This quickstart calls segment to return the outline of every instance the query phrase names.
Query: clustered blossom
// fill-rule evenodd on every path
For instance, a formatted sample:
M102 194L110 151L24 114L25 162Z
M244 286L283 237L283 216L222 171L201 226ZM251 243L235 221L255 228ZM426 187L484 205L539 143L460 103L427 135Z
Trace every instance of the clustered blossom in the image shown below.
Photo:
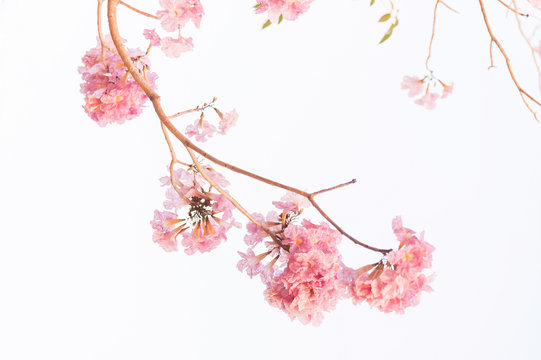
M183 53L193 50L193 39L190 37L182 37L181 30L191 21L198 29L204 12L200 0L160 0L160 4L164 10L157 11L156 15L160 21L163 29L168 32L175 33L175 37L167 37L161 38L155 30L144 29L143 35L150 41L152 46L160 46L166 56L174 58L178 57Z
M268 20L273 23L279 22L282 18L288 20L296 20L299 15L307 11L314 0L257 0L257 3L255 7L255 12L258 13L268 12Z
M154 211L154 220L150 222L154 230L153 239L158 244L166 251L177 251L178 242L177 237L182 236L181 244L185 252L190 255L196 252L209 252L218 246L221 242L226 240L226 232L233 226L240 227L233 217L234 206L222 195L211 192L210 187L204 178L194 169L185 170L181 168L173 171L173 185L170 176L161 178L162 186L169 186L166 192L166 199L163 204L166 211ZM211 168L205 166L205 171L212 180L220 186L227 186L228 182L222 175ZM209 186L209 190L204 189Z
M236 124L238 117L238 115L235 109L229 112L224 114L218 109L213 107L218 116L220 120L218 125L219 129L214 126L204 119L204 112L202 112L200 117L193 122L195 123L187 125L185 132L188 137L195 137L196 141L205 142L209 139L208 138L212 137L217 133L221 135L225 135L230 128Z
M415 103L430 110L435 108L437 100L446 98L453 91L454 83L448 85L429 74L422 79L416 76L404 76L401 86L402 89L408 90L408 97L414 97L422 93L424 94L415 100ZM442 89L441 94L430 91L432 90L441 85Z
M98 46L89 50L82 58L83 66L79 67L79 72L82 76L81 92L85 95L83 108L88 115L101 126L113 123L121 124L138 116L147 100L147 96L130 74L119 55L109 50L114 48L111 39L106 39L102 58L102 45L98 42ZM149 71L149 61L145 53L138 49L128 49L129 54L137 69L146 79L149 85L154 89L157 75Z
M434 276L426 276L423 271L431 266L434 247L424 241L424 233L420 234L419 238L415 236L415 232L402 226L402 218L398 217L393 220L393 230L400 244L398 249L387 254L386 263L384 260L379 263L363 267L356 271L349 269L345 269L346 281L349 285L350 295L355 304L365 301L371 306L385 312L392 312L403 313L406 307L418 305L422 291L431 291L429 284Z

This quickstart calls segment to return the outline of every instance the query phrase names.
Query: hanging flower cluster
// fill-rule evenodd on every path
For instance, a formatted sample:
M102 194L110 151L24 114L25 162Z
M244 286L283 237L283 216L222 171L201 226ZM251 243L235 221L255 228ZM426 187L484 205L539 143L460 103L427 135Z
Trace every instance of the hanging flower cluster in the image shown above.
M167 252L178 251L180 246L188 255L210 252L226 240L231 228L242 226L235 220L233 212L237 208L248 220L244 239L247 249L239 254L238 269L251 277L259 277L265 287L264 296L270 305L284 311L292 320L297 319L304 324L320 325L325 313L333 310L340 299L349 298L357 305L366 301L370 306L385 312L403 312L407 307L416 305L423 291L429 291L431 278L422 273L431 266L433 247L424 241L422 233L418 238L413 231L404 227L400 218L393 220L393 229L399 242L398 250L393 251L375 248L354 239L329 218L315 201L314 196L355 182L355 180L313 193L308 193L249 172L217 159L193 144L188 138L203 142L217 134L225 135L238 119L236 110L223 113L215 106L216 98L202 106L167 116L160 107L160 98L153 92L157 76L149 70L148 54L152 47L160 47L167 56L176 57L193 48L192 39L183 37L180 33L190 21L198 28L204 13L200 0L160 0L161 9L154 15L142 12L122 2L110 3L114 6L122 4L137 12L160 21L163 30L176 34L176 37L162 37L153 29L145 29L142 35L151 42L145 53L140 50L128 50L128 58L122 50L124 46L115 26L111 26L114 45L111 38L100 36L100 44L87 52L83 59L81 90L85 96L84 110L101 126L114 122L121 123L138 115L147 99L146 91L153 99L171 155L169 175L160 179L162 186L166 188L163 209L155 211L151 224L153 241ZM275 208L264 216L259 213L249 213L224 189L230 184L223 175L198 160L196 153L216 164L271 185L290 190L279 200L272 203ZM406 76L401 86L413 97L426 92L416 103L432 109L437 98L444 98L453 90L453 84L446 85L431 74L422 79ZM293 20L308 10L313 0L257 0L256 13L267 13L269 23ZM354 270L344 264L338 247L344 235L363 247L378 252L383 256L380 261ZM169 136L171 132L188 151L194 164L190 165L178 160ZM192 113L200 113L194 122L187 124L183 134L172 122L174 118ZM312 205L328 222L317 224L302 218L304 210ZM205 119L205 110L210 108L216 113L220 121L214 124ZM134 75L141 83L141 88L127 70L125 65L132 63L141 77ZM437 85L444 89L441 95L433 92ZM113 10L108 21L117 22Z
M385 312L392 312L403 313L407 307L418 305L422 291L432 291L428 284L433 280L433 276L427 277L422 271L432 266L432 253L435 248L423 240L425 234L421 233L419 238L415 236L415 232L407 228L403 227L401 217L393 219L393 230L400 244L398 250L388 253L386 258L378 263L362 267L357 270L345 269L346 281L349 285L350 295L355 304L365 301L371 306Z
M84 65L79 68L79 72L82 76L81 92L85 95L83 108L88 115L101 126L113 123L121 124L138 116L147 100L147 96L129 73L120 56L112 51L113 44L110 38L104 40L104 47L100 44L96 47L89 50L82 59ZM147 80L150 86L154 88L157 75L149 71L150 63L145 53L138 49L128 49L129 54L137 69Z
M435 108L437 99L445 99L448 95L452 93L454 86L454 82L448 85L436 78L431 73L422 79L416 76L404 76L401 86L402 89L408 90L408 97L414 97L420 94L424 94L415 100L415 103L430 110ZM441 86L441 92L434 92L434 89L439 89Z
M166 199L163 203L164 211L155 210L151 225L154 230L153 240L161 246L165 251L178 251L178 237L182 236L181 245L185 248L185 252L190 255L196 252L208 252L217 247L221 242L226 240L226 232L233 226L241 227L233 217L232 211L234 207L223 195L214 193L204 178L198 173L193 166L186 170L181 168L172 171L173 177L167 176L160 179L162 186L168 186L166 193ZM223 176L210 167L205 167L205 170L216 184L224 187L229 184Z
M172 33L176 33L175 37L168 36L161 38L155 30L145 29L143 35L150 41L152 46L160 46L166 56L174 58L178 57L183 53L193 50L193 39L190 37L183 37L181 34L182 29L191 21L198 29L200 26L201 20L204 13L202 5L199 0L160 0L160 5L164 8L156 13L157 18L159 19L163 30Z

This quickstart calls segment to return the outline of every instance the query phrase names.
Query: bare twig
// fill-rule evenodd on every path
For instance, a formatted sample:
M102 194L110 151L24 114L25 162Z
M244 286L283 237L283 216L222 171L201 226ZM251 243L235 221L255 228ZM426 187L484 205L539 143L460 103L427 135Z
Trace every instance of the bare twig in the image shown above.
M520 86L511 67L510 59L506 52L501 44L495 36L489 23L484 4L483 0L479 0L480 5L484 21L492 43L496 44L502 55L504 56L509 73L524 103L528 109L533 115L537 122L539 120L536 113L527 102L527 98L534 102L536 105L541 106L541 103L533 97ZM492 53L491 54L491 66L493 66L493 62Z

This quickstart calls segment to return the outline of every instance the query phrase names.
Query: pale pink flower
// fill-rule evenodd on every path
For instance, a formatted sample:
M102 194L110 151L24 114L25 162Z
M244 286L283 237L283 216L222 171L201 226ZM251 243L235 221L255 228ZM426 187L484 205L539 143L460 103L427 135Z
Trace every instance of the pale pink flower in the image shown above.
M194 135L196 140L202 142L207 142L208 138L214 136L217 131L214 125L211 124L207 121L203 119L196 119L193 124L187 126L185 132L188 137L193 137Z
M160 46L161 40L160 36L158 35L154 29L150 30L149 29L145 29L143 32L144 37L149 40L150 40L152 46Z
M246 226L247 232L244 238L244 242L248 245L251 246L255 245L259 243L264 239L269 236L264 230L252 222L248 222ZM278 231L280 227L279 215L275 211L270 211L265 218L262 214L258 213L253 213L252 215L258 222L272 231Z
M301 14L308 10L313 0L258 0L257 2L258 6L256 7L255 12L258 13L268 12L268 19L274 23L278 21L281 14L285 20L294 20Z
M449 84L451 85L444 84L444 83L440 81L440 83L443 87L443 92L441 98L442 99L446 98L448 95L452 94L453 89L454 87L454 83Z
M166 219L161 222L167 225L172 223L177 224L175 237L182 233L182 244L185 248L185 253L192 254L196 252L207 252L213 250L222 242L226 240L226 232L232 227L238 227L242 226L233 217L234 206L223 195L205 191L209 185L200 174L180 168L173 171L175 187L174 189L169 176L160 178L161 186L168 186L166 193L166 199L163 204L166 209L174 209L176 213L164 212L158 214L175 214L175 220ZM218 172L206 166L207 174L223 187L228 184L227 180ZM166 236L172 231L168 228L164 229L160 228L162 232L156 235L155 241L166 242L172 238ZM176 214L181 211L185 212L181 221ZM153 224L154 229L161 224L156 218Z
M177 30L185 25L191 20L198 29L204 12L202 6L199 0L160 0L160 4L164 9L157 12L156 15L160 19L162 26L166 31L171 32L177 31Z
M260 261L269 254L265 253L256 255L251 248L248 248L246 253L238 252L242 259L238 262L237 267L241 272L245 270L248 275L252 278L254 276L258 275L261 271L263 267Z
M234 108L233 110L227 113L223 114L223 115L220 120L219 125L219 134L224 135L225 135L228 129L229 129L236 124L238 118L238 114Z
M181 36L175 39L170 37L166 37L161 39L161 46L162 50L168 58L169 57L174 58L179 57L182 53L187 52L193 50L193 42L191 37L185 38Z
M423 106L427 109L430 110L434 109L436 105L436 101L439 97L439 95L434 93L426 93L424 96L416 100L415 103L419 105Z
M408 92L408 96L411 97L415 96L419 94L423 91L424 86L424 82L419 77L415 76L404 76L403 80L401 84L401 88L404 89L409 90Z
M153 234L153 241L157 243L166 251L177 251L177 242L176 238L179 233L179 229L175 225L178 217L176 213L165 211L161 212L155 209L154 215L154 219L151 223L152 228L155 230Z
M296 193L290 192L292 191L287 191L286 195L284 195L280 200L282 201L277 201L271 202L274 206L286 212L292 212L299 213L302 209L307 208L311 205L310 201L305 197Z
M113 123L121 124L134 118L142 112L143 107L147 100L147 96L129 73L122 60L118 55L105 48L103 59L100 41L98 46L88 51L82 59L84 65L79 68L83 81L81 85L81 91L85 97L85 103L83 107L88 115L101 126ZM149 60L141 50L135 49L128 49L129 55L134 59L134 64L138 71L146 78L149 85L154 89L157 75L148 71ZM109 48L114 47L109 36L105 41Z

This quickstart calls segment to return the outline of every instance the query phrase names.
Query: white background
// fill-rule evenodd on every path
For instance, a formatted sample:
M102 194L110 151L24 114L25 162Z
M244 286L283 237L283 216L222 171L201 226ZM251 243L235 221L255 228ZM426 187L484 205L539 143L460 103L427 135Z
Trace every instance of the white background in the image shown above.
M152 210L161 208L164 193L157 179L165 174L169 157L157 119L149 107L142 116L121 126L100 128L83 113L77 68L85 51L95 45L95 1L41 1L3 0L0 11L0 359L396 359L539 359L541 285L541 128L522 103L499 54L495 51L496 69L489 70L489 41L477 2L450 1L460 16L440 7L432 66L442 80L455 83L455 92L430 112L414 104L399 87L403 75L423 75L435 1L400 1L400 25L387 43L376 45L387 28L376 22L388 6L382 1L369 9L368 0L319 0L300 19L259 31L265 17L253 15L252 0L204 0L205 15L199 32L191 26L185 34L194 36L195 50L174 61L153 50L153 70L159 73L158 90L168 113L187 109L218 96L222 111L236 108L241 117L228 136L214 139L203 146L220 158L277 180L311 191L356 178L357 184L320 197L321 203L331 216L358 238L380 247L396 246L390 220L401 214L406 226L426 233L426 239L434 245L435 291L422 296L421 304L402 315L386 314L342 300L320 327L304 326L267 304L262 295L263 285L236 270L237 250L245 251L242 231L232 232L227 242L209 254L164 253L151 239ZM520 81L539 98L535 74L527 48L516 33L514 18L495 2L487 1L495 30L510 53ZM229 190L251 211L266 212L283 192L225 172L233 184ZM160 28L157 23L119 7L121 32L132 47L145 45L141 35L143 28ZM377 257L343 241L344 260L351 266L360 266ZM139 0L130 2L152 13L158 8L157 2ZM176 120L181 129L195 117ZM307 212L309 219L321 221L315 213Z

